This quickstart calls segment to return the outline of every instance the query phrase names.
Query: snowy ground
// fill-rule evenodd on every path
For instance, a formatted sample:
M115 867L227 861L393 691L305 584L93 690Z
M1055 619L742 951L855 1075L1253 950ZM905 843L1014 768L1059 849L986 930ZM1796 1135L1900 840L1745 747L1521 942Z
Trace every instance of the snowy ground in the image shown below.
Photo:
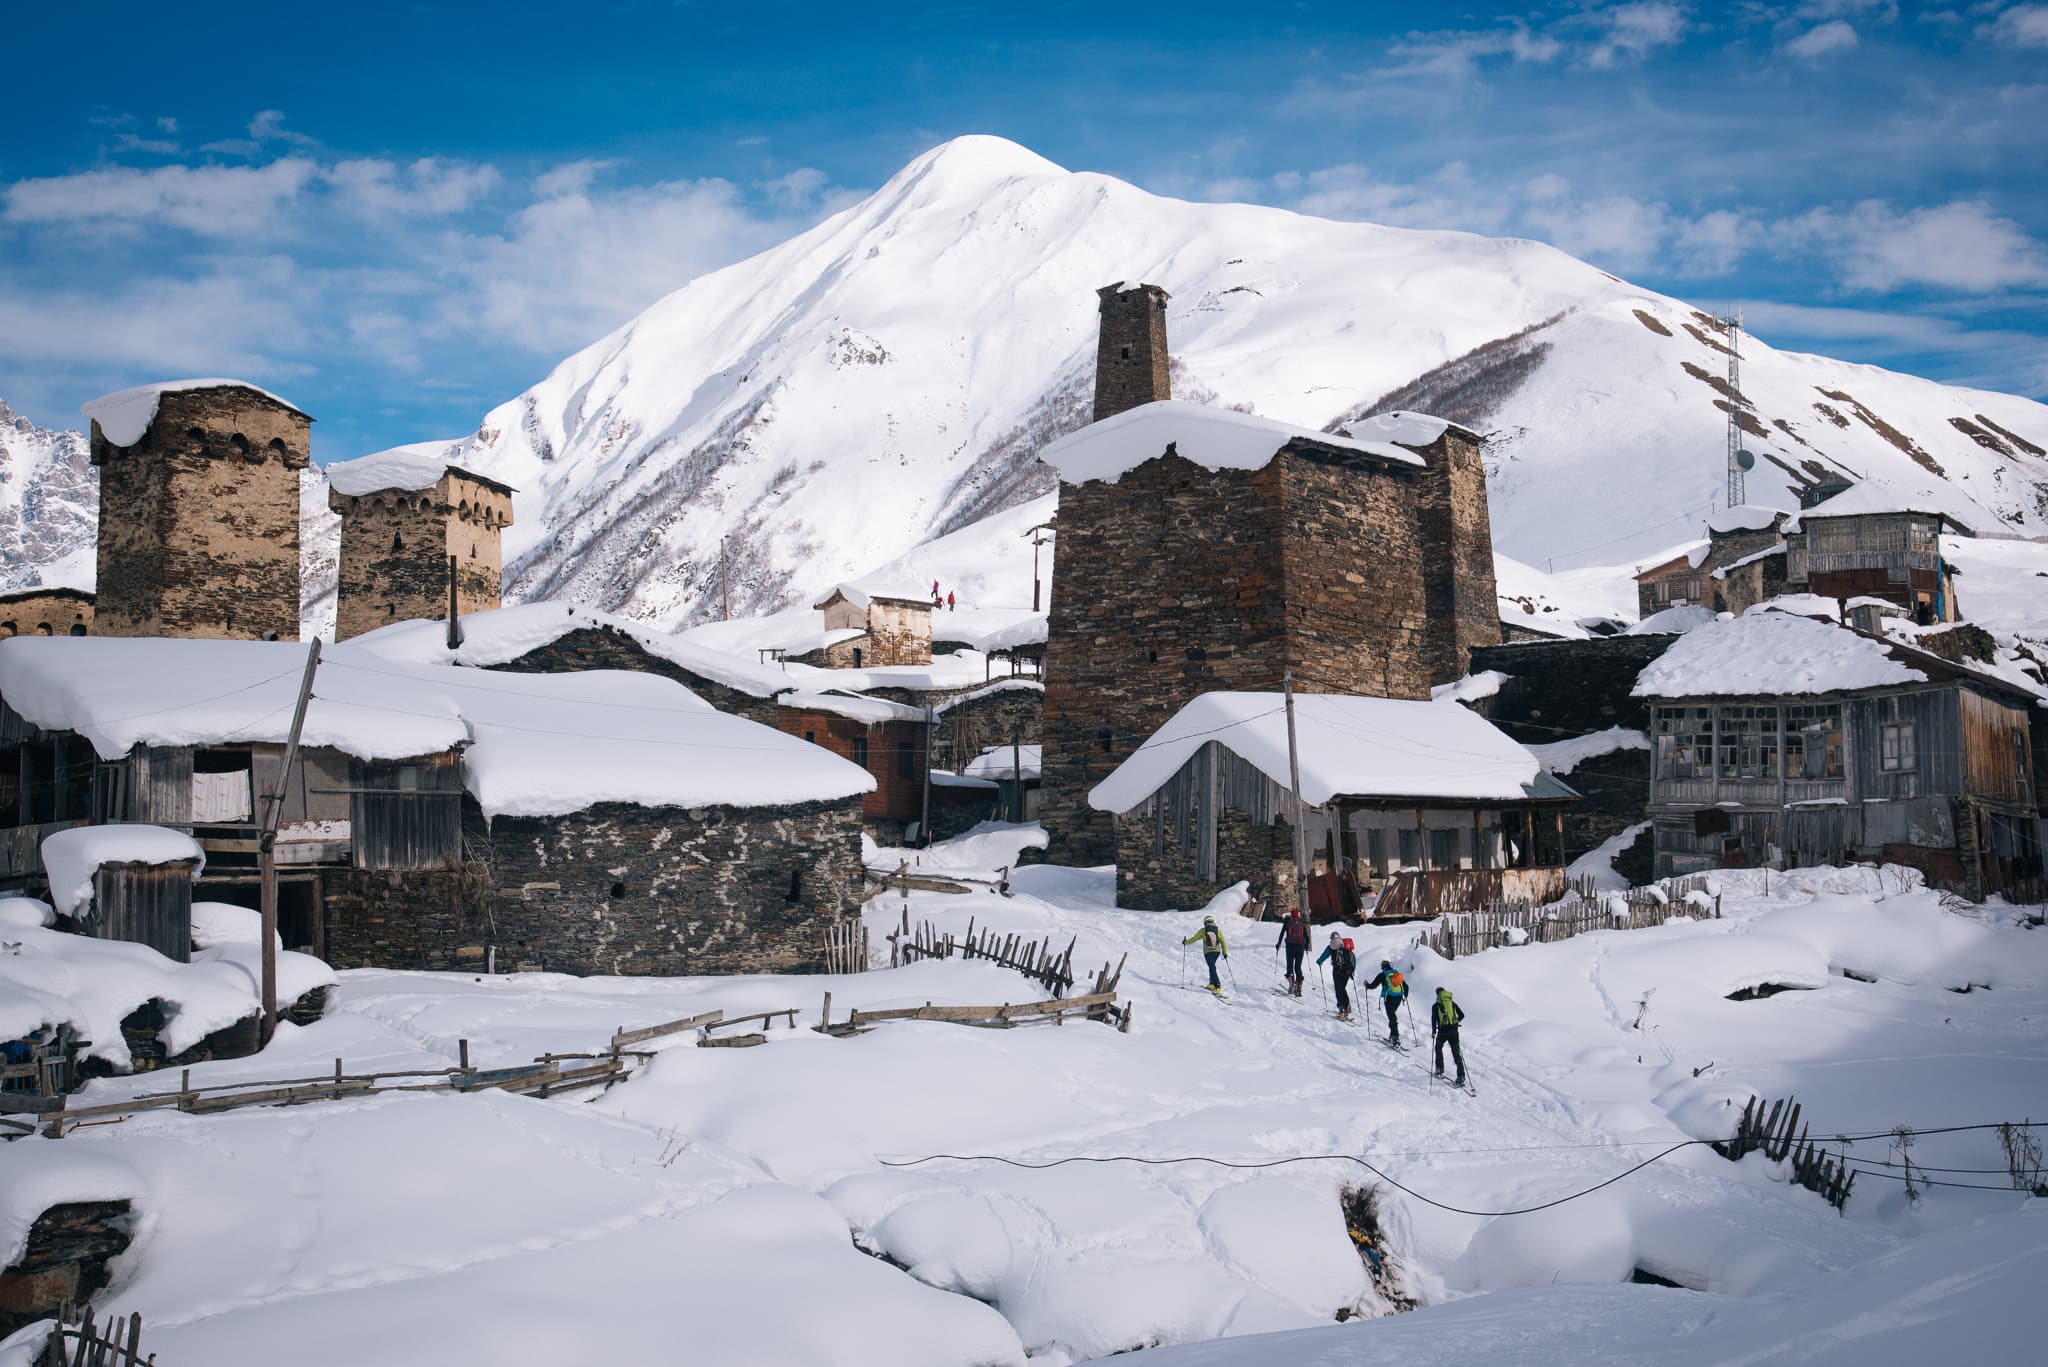
M630 1082L598 1098L399 1097L208 1117L161 1114L0 1149L1 1244L19 1239L19 1211L43 1198L132 1195L144 1224L103 1305L143 1312L159 1362L268 1363L287 1337L302 1364L657 1360L687 1340L694 1360L741 1363L1065 1363L1162 1343L1161 1363L1756 1361L1781 1351L1808 1361L1923 1361L1929 1345L2011 1361L2048 1225L2008 1184L1995 1135L1921 1136L1911 1156L1957 1183L1908 1201L1903 1184L1872 1169L1841 1216L1755 1156L1734 1165L1694 1145L1588 1197L1529 1215L1456 1214L1532 1207L1591 1187L1684 1139L1725 1132L1748 1093L1799 1095L1818 1134L2048 1116L2048 933L1943 910L1934 896L1864 870L1724 875L1724 918L1439 960L1399 927L1352 931L1364 964L1392 956L1425 996L1445 984L1463 1004L1475 1097L1434 1085L1419 1053L1388 1050L1376 1008L1339 1024L1314 986L1302 1001L1278 993L1272 928L1224 917L1235 992L1224 1002L1199 991L1190 915L1114 911L1107 870L1016 870L1013 897L911 893L910 918L1075 939L1079 971L1128 955L1121 989L1135 1009L1128 1035L1091 1023L996 1032L931 1022L890 1025L849 1040L778 1028L755 1050L667 1048ZM1038 989L994 965L951 962L844 977L647 980L345 972L329 1019L282 1035L262 1057L195 1069L194 1082L378 1067L447 1066L463 1038L484 1065L597 1046L614 1030L700 1011L834 1007L1030 1001ZM1337 1192L1345 1182L1376 1185L1397 1288L1425 1308L1391 1317L1346 1234ZM1010 863L1028 832L983 831L924 859L984 871ZM868 911L878 937L903 914L893 892ZM148 1088L147 1078L96 1084L88 1099ZM1738 1003L1726 994L1765 983L1797 989ZM1626 1284L1638 1267L1690 1289ZM1851 1150L1876 1164L1890 1155L1881 1139ZM1011 1166L1113 1156L1150 1160Z

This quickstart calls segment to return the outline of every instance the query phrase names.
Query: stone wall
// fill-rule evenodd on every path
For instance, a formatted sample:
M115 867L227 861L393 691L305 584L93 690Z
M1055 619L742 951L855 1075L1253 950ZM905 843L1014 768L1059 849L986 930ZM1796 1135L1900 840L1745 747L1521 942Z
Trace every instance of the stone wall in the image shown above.
M64 636L90 634L94 617L94 595L84 591L64 589L39 589L0 595L0 638L22 635Z
M868 608L866 626L871 643L867 665L872 666L929 665L932 658L932 609L929 604L874 597Z
M1249 881L1251 896L1271 907L1294 905L1294 870L1291 829L1283 825L1257 825L1243 813L1226 809L1219 815L1217 879L1200 879L1193 855L1183 856L1179 842L1169 834L1163 854L1155 852L1154 819L1141 816L1116 821L1115 861L1117 869L1116 903L1119 907L1148 910L1198 910L1221 891L1239 881Z
M1756 604L1786 591L1787 556L1777 553L1728 570L1715 580L1716 609L1740 615Z
M933 762L936 767L956 770L991 747L1009 745L1014 737L1023 745L1039 744L1043 722L1044 690L1041 684L1021 681L1011 686L999 686L942 705L936 714L936 731L933 737Z
M1490 515L1480 443L1459 429L1449 427L1439 439L1421 452L1428 464L1415 480L1421 569L1425 586L1426 656L1431 682L1446 683L1464 675L1471 648L1502 643L1490 526Z
M1569 864L1629 827L1649 820L1648 807L1652 753L1646 749L1625 749L1579 762L1562 780L1581 795L1581 800L1564 808L1565 863Z
M1649 718L1646 701L1629 696L1640 671L1664 653L1679 637L1661 634L1522 643L1476 648L1471 653L1471 672L1499 671L1510 676L1497 693L1473 707L1523 744L1545 744L1617 726L1647 731Z
M129 1200L60 1203L46 1208L30 1226L21 1258L0 1272L0 1340L40 1320L56 1318L65 1309L84 1306L110 1283L109 1263L129 1248L135 1222Z
M619 670L654 674L680 682L714 708L770 726L776 726L778 710L774 698L761 698L712 680L645 650L631 635L606 628L580 627L509 662L488 666L497 671L524 673L559 673L598 670Z
M299 638L299 472L307 468L310 418L241 385L163 393L155 420L133 447L116 447L92 424L91 459L101 472L95 635L154 635L236 639Z
M756 972L808 972L822 969L822 924L857 911L862 882L857 805L851 800L767 809L684 809L605 804L560 818L501 817L487 825L472 802L465 798L465 846L484 859L461 872L423 874L333 870L325 875L326 956L336 966L481 971L494 945L498 970L537 969L583 974L673 975Z
M330 506L342 519L337 585L337 639L345 639L396 621L446 617L450 558L455 559L457 608L465 614L499 607L502 588L502 529L513 521L509 492L451 469L432 489L420 491L389 490L354 498L330 490Z
M1119 284L1097 289L1100 318L1093 418L1097 421L1143 404L1171 397L1165 314L1168 293L1158 286L1140 285L1125 289Z

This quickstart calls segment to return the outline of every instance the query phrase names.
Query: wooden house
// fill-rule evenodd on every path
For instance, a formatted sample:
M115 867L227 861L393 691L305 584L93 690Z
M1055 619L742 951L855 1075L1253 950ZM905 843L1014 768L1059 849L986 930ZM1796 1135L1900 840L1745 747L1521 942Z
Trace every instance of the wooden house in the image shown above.
M139 825L63 828L46 837L41 852L56 909L85 935L146 945L178 963L190 960L194 877L205 862L203 851L189 835L160 827Z
M1680 638L1640 675L1634 691L1650 705L1653 750L1650 804L1658 876L1722 867L1786 867L1878 861L1916 866L1934 883L1979 898L2040 876L2038 802L2030 754L2038 697L2018 685L1903 644L1790 613L1767 612L1704 626Z
M1645 618L1670 607L1699 606L1719 611L1739 611L1774 594L1783 586L1785 569L1783 528L1790 513L1751 504L1717 511L1708 519L1706 540L1665 561L1642 569L1637 575L1639 616Z
M1940 539L1944 533L1972 535L1970 529L1945 512L1929 510L1918 500L1882 486L1867 483L1856 485L1811 508L1802 510L1786 523L1788 551L1787 588L1837 600L1871 597L1886 600L1905 610L1921 625L1960 620L1953 572L1941 554Z
M1548 901L1564 893L1561 813L1574 791L1543 772L1530 753L1480 716L1456 704L1313 693L1294 698L1301 829L1312 875L1325 878L1311 907L1325 919L1361 905L1376 890L1382 914L1432 914L1497 900ZM1241 879L1268 905L1292 906L1296 898L1296 806L1285 703L1278 693L1211 693L1184 706L1088 795L1093 807L1116 816L1118 905L1145 909L1196 908Z

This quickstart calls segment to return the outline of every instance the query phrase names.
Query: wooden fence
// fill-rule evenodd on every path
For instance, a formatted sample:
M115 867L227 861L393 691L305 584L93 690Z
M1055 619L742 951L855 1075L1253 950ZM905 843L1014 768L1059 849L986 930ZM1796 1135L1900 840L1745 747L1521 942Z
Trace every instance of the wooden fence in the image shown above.
M952 1006L927 1003L922 1006L850 1011L844 1021L833 1020L830 994L826 994L819 1032L839 1038L863 1033L881 1023L916 1020L940 1021L980 1028L1008 1029L1031 1024L1062 1024L1069 1018L1093 1020L1112 1025L1121 1032L1129 1032L1133 1006L1117 1003L1114 982L1106 972L1096 980L1102 989L1083 996L995 1006Z
M78 1127L117 1122L135 1113L165 1109L205 1115L252 1106L283 1106L396 1092L472 1093L493 1090L545 1097L595 1086L607 1087L626 1078L633 1063L652 1055L639 1044L695 1030L699 1047L747 1047L765 1042L765 1027L782 1018L790 1030L796 1029L796 1008L784 1008L729 1019L721 1009L636 1029L618 1028L604 1051L572 1054L548 1053L529 1063L489 1069L471 1067L468 1039L458 1041L459 1064L453 1068L350 1073L338 1057L330 1075L192 1086L190 1068L183 1069L178 1089L85 1106L68 1106L66 1096L0 1096L0 1124L0 1138L17 1138L40 1130L57 1139ZM737 1035L716 1032L759 1021L764 1029Z
M834 975L866 972L871 965L869 932L864 922L858 919L832 923L824 929L825 973Z
M1856 1174L1843 1159L1829 1154L1811 1142L1808 1130L1800 1125L1801 1106L1790 1098L1770 1103L1768 1113L1761 1098L1753 1096L1748 1101L1734 1137L1711 1145L1722 1156L1736 1162L1751 1152L1761 1151L1771 1162L1790 1162L1792 1182L1822 1196L1840 1212L1851 1192Z
M125 1317L115 1317L96 1327L92 1313L89 1309L81 1322L72 1322L67 1314L52 1332L36 1362L36 1367L151 1367L155 1362L154 1353L145 1358L140 1352L141 1318L139 1313Z
M1054 997L1064 996L1075 983L1071 960L1077 937L1063 950L1055 950L1049 935L1035 942L1016 932L1004 933L985 927L977 931L972 917L964 937L938 931L932 921L921 922L913 931L905 909L900 927L886 937L891 944L890 967L895 968L924 959L944 959L958 955L965 959L984 959L1012 969L1039 983Z
M1445 958L1454 958L1501 946L1562 941L1593 930L1646 928L1663 924L1672 914L1721 915L1718 895L1707 905L1706 875L1687 875L1658 885L1602 893L1587 880L1575 880L1564 900L1546 906L1522 902L1500 902L1472 912L1445 914L1419 939Z

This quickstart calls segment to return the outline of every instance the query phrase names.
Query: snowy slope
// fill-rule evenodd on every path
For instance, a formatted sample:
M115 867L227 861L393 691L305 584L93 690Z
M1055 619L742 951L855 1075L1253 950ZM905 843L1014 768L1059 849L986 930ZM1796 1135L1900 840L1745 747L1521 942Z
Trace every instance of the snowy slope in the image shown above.
M91 588L95 570L92 551L97 525L97 472L89 463L89 444L83 432L46 430L18 415L0 398L0 591L39 586Z
M691 282L491 414L458 459L521 490L507 554L514 596L574 596L609 610L675 624L713 615L719 538L729 537L736 611L761 612L876 565L984 510L1051 488L1034 450L1087 417L1097 285L1140 278L1166 286L1179 394L1317 428L1381 405L1437 411L1489 430L1496 542L1506 555L1561 567L1617 561L1695 533L1722 486L1721 340L1685 303L1644 292L1542 244L1326 221L1269 208L1170 201L1100 174L1070 173L1002 139L968 136L921 156L867 200L763 255ZM1750 499L1790 503L1788 488L1834 470L1919 488L1944 477L1979 511L1983 529L2048 530L2048 459L2048 409L2025 399L1959 390L1862 366L1777 351L1746 337L1743 368L1758 461ZM1458 366L1444 363L1523 332Z

